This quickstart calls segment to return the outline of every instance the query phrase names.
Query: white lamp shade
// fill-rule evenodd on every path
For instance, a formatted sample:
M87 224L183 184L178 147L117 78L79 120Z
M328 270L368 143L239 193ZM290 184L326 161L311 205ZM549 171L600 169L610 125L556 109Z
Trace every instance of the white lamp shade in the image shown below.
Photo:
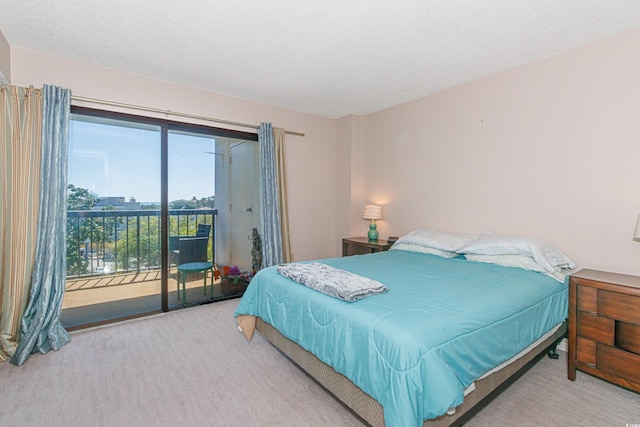
M382 207L378 205L372 205L374 204L370 205L366 205L363 212L363 219L369 220L374 219L374 220L378 220L383 218L382 213Z
M640 241L640 216L639 214L634 235L634 240Z

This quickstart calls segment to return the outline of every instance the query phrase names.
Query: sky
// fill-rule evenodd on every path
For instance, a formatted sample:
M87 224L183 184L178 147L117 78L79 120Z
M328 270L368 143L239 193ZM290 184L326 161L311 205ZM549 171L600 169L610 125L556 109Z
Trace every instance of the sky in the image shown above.
M72 118L70 130L68 183L78 187L85 188L102 197L124 197L127 202L132 196L139 202L160 202L160 128L156 126L141 125L137 128L75 120ZM169 133L168 201L208 197L214 195L214 173L215 155L209 154L215 150L215 140L211 137L203 137L178 133Z

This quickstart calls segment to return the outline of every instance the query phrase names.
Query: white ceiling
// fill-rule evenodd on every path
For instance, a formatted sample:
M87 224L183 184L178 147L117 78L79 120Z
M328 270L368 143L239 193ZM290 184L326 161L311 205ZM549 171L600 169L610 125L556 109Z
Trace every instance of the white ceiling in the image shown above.
M640 0L318 0L57 0L0 0L0 30L11 45L231 96L332 118L353 114L364 115L543 58L640 26Z

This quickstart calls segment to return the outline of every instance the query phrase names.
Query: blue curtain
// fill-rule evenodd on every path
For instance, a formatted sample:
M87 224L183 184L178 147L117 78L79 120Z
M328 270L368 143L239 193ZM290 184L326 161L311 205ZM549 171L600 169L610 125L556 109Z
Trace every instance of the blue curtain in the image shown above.
M283 263L283 256L280 209L279 204L279 193L276 168L276 156L275 145L272 126L270 123L261 123L258 129L258 137L260 149L260 189L261 217L263 260L263 267L267 267Z
M43 85L43 116L40 203L37 240L34 267L32 275L29 302L22 318L22 325L19 345L10 362L21 367L32 353L39 352L45 355L50 349L57 350L70 341L70 336L60 323L60 316L66 277L66 256L65 252L67 167L71 94L69 90L54 86Z

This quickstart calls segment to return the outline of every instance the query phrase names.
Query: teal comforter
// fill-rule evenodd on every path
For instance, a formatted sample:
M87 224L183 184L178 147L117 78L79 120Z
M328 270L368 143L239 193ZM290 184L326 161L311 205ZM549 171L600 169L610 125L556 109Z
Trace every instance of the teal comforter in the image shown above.
M539 273L470 261L460 258L447 259L432 255L396 250L382 253L322 260L326 264L377 280L389 288L388 293L372 296L350 303L328 296L280 276L275 266L262 270L253 279L236 309L235 315L255 315L272 325L284 335L348 378L382 405L387 426L419 427L423 420L437 417L462 403L464 390L483 374L515 355L567 318L568 296L567 285Z

